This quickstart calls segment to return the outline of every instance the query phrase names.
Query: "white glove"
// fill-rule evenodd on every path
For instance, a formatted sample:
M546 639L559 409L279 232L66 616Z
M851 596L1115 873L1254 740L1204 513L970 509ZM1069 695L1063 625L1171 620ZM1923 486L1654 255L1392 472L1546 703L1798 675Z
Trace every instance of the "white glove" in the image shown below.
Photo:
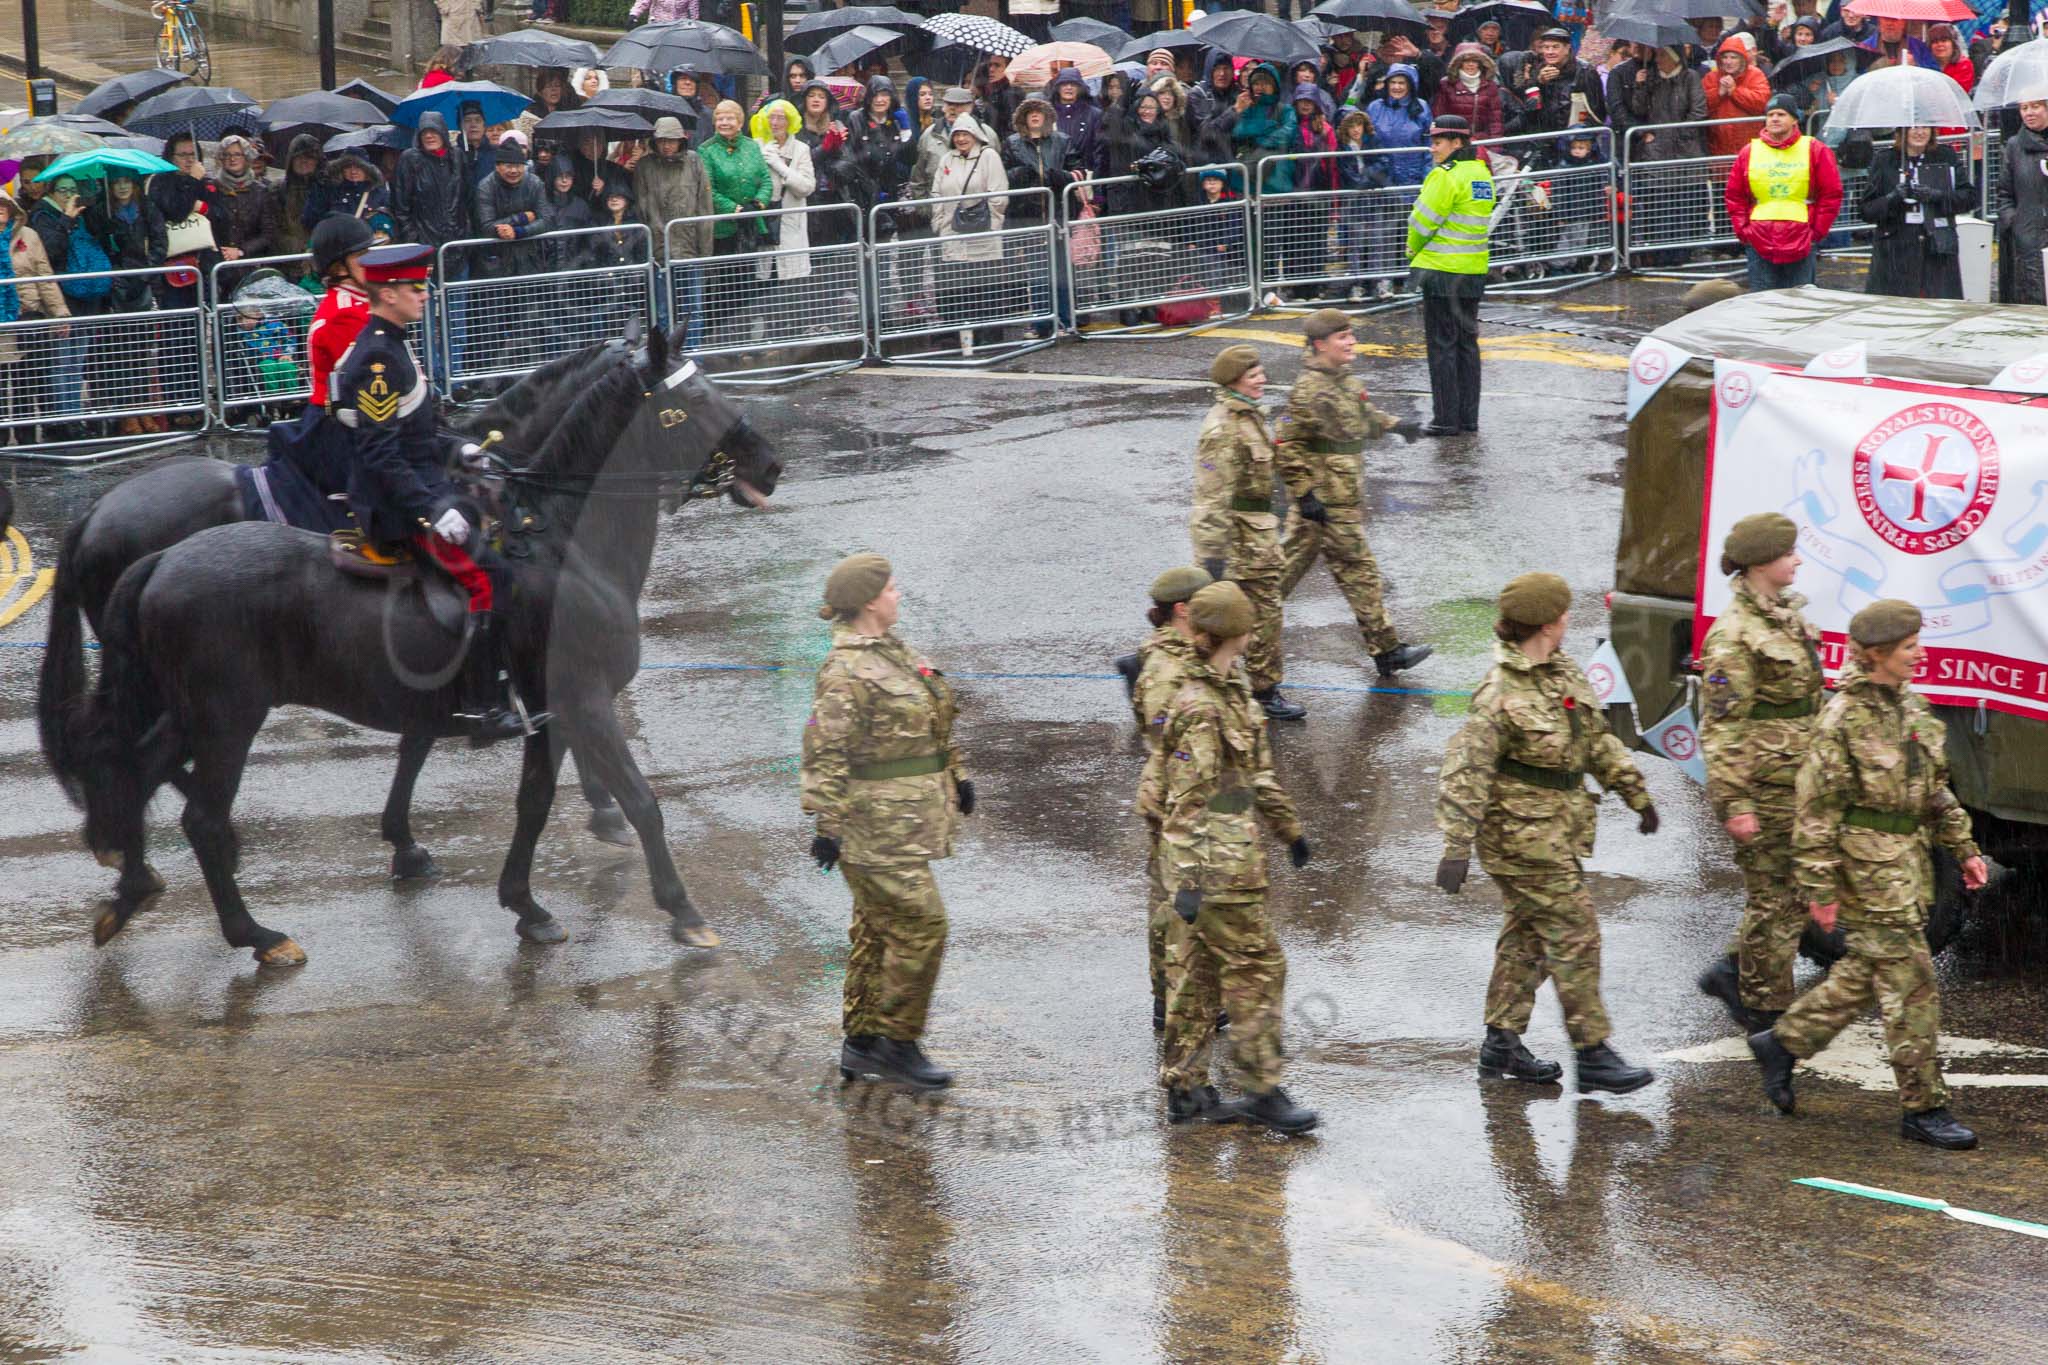
M484 468L487 463L482 445L472 442L463 444L458 451L458 459L464 468L471 471L478 471Z
M465 544L470 535L470 526L460 511L454 508L449 508L441 514L434 524L435 533L452 544L459 545Z

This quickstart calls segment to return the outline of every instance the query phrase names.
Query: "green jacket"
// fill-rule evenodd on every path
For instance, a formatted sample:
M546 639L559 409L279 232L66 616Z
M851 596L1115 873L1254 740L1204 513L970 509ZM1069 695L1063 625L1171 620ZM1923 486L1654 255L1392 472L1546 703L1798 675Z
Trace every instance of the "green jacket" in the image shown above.
M1424 180L1408 223L1407 250L1410 268L1468 275L1484 275L1489 269L1487 238L1496 197L1490 171L1467 151L1433 168Z
M749 202L770 207L776 199L772 178L758 144L748 136L732 138L712 137L698 152L710 181L713 213L732 216L741 205ZM720 240L730 239L738 228L735 221L719 221L714 228L714 237Z

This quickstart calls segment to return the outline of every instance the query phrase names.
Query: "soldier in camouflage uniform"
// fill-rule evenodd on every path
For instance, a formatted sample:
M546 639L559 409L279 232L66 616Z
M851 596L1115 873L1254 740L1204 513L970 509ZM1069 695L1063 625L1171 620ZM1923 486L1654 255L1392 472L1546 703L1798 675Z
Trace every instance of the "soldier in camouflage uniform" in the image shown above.
M1810 746L1823 684L1816 629L1799 613L1806 599L1788 591L1801 561L1796 551L1797 525L1773 511L1745 517L1730 528L1720 566L1731 577L1732 599L1705 635L1700 656L1703 690L1699 734L1714 811L1735 842L1735 857L1744 879L1746 900L1735 940L1698 981L1701 991L1720 1000L1745 1034L1767 1028L1792 1003L1795 962L1808 913L1792 882L1793 785Z
M1293 499L1282 544L1281 596L1290 595L1320 553L1352 610L1367 648L1382 678L1414 666L1434 652L1432 646L1401 643L1386 615L1382 577L1364 535L1361 506L1362 454L1366 441L1394 428L1396 419L1371 404L1361 381L1350 372L1356 345L1350 319L1338 309L1321 309L1305 320L1306 351L1302 369L1292 390L1281 429L1278 454L1280 472Z
M1783 1113L1794 1110L1793 1062L1814 1056L1875 1001L1881 1012L1903 1113L1901 1136L1951 1150L1973 1148L1976 1135L1951 1117L1936 1054L1939 1019L1939 992L1923 930L1933 883L1928 851L1936 840L1960 863L1965 889L1981 889L1989 874L1972 838L1970 817L1948 786L1943 726L1907 684L1922 660L1920 611L1896 598L1865 607L1849 623L1854 656L1820 716L1813 742L1797 777L1793 853L1799 892L1823 930L1840 921L1848 950L1823 980L1798 998L1771 1029L1753 1034L1748 1042L1763 1069L1765 1093Z
M1653 1081L1651 1071L1629 1065L1606 1043L1611 1028L1600 995L1600 936L1595 913L1583 882L1581 862L1592 850L1598 798L1582 786L1588 773L1640 813L1640 832L1653 834L1660 823L1637 768L1607 726L1589 682L1560 646L1568 621L1571 590L1559 576L1540 572L1513 579L1500 594L1495 666L1471 698L1469 719L1451 741L1442 766L1436 820L1446 842L1435 881L1447 893L1461 890L1476 835L1482 866L1500 886L1506 913L1488 989L1479 1075L1550 1084L1562 1075L1558 1064L1534 1058L1522 1042L1539 986L1547 977L1554 982L1576 1057L1578 1089L1628 1093Z
M1317 1115L1294 1104L1279 1086L1282 1070L1281 1017L1286 964L1265 911L1267 876L1259 823L1290 844L1290 859L1298 870L1312 855L1291 802L1272 771L1268 736L1243 676L1232 668L1255 626L1253 607L1238 585L1225 582L1202 588L1188 604L1195 652L1182 687L1166 711L1161 841L1165 880L1172 888L1176 918L1167 945L1168 1017L1161 1071L1170 1121L1229 1121L1238 1115L1288 1133L1314 1128ZM1240 1104L1225 1104L1209 1082L1209 1048L1216 1028L1213 1003L1202 995L1200 960L1207 958L1232 1021L1232 1058L1247 1098Z
M842 561L829 576L821 616L833 622L832 647L819 671L811 714L802 739L801 804L818 821L810 853L823 871L839 867L854 895L843 1009L842 1076L895 1079L924 1089L950 1085L951 1075L928 1060L920 1045L947 935L946 916L929 864L950 855L959 816L972 814L976 798L952 735L956 704L946 678L894 634L900 597L888 562L879 555L859 554Z
M1188 600L1213 580L1205 570L1189 566L1163 572L1150 587L1152 633L1139 649L1137 677L1131 696L1133 713L1147 750L1135 804L1149 831L1147 939L1155 1031L1164 1030L1166 1014L1166 942L1174 918L1170 892L1162 878L1159 837L1164 807L1164 735L1168 709L1186 681L1190 666L1198 661L1188 620ZM1202 975L1212 1010L1215 997L1214 972L1204 960Z
M1282 561L1277 518L1273 512L1274 448L1258 406L1267 378L1254 348L1240 343L1222 350L1212 363L1210 378L1218 387L1198 439L1190 533L1195 558L1213 579L1237 581L1254 607L1255 624L1245 660L1253 693L1271 719L1301 720L1307 711L1278 692L1283 670L1280 642L1283 604Z

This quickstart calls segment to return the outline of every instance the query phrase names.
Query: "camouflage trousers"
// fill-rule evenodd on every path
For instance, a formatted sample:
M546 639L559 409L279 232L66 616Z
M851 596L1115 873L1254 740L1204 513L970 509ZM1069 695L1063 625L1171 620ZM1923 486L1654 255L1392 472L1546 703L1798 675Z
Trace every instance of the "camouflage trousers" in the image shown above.
M1361 516L1357 508L1330 508L1326 524L1301 518L1298 507L1289 511L1282 545L1283 571L1280 585L1282 598L1291 594L1320 554L1353 612L1369 653L1378 654L1394 648L1400 643L1385 610L1383 580L1366 540Z
M947 918L928 862L882 868L854 866L843 862L839 865L854 897L843 999L843 1031L846 1036L876 1035L901 1041L915 1041L922 1036L947 937Z
M1726 951L1738 961L1741 1000L1754 1010L1784 1011L1794 999L1794 973L1801 936L1810 915L1794 885L1792 861L1792 828L1794 820L1794 787L1758 785L1751 790L1760 832L1746 844L1735 844L1735 861L1743 876L1746 898L1736 935Z
M1181 922L1172 905L1172 893L1164 879L1164 866L1157 828L1151 831L1151 854L1148 866L1149 888L1147 918L1148 957L1153 998L1160 1002L1170 998L1169 960L1168 945L1173 928ZM1212 1018L1216 1010L1217 990L1214 959L1197 953L1187 968L1195 973L1195 989L1208 1003Z
M1798 998L1773 1028L1782 1046L1801 1059L1813 1057L1875 1001L1881 1014L1899 1096L1906 1111L1917 1112L1946 1105L1948 1096L1936 1055L1940 1002L1931 956L1921 927L1902 925L1844 925L1848 954L1834 964L1825 978Z
M1278 686L1283 676L1281 637L1284 597L1282 552L1277 538L1268 536L1261 542L1236 547L1227 561L1226 575L1244 591L1254 610L1253 631L1244 653L1248 676L1255 693Z
M1174 915L1167 942L1167 1019L1160 1075L1162 1087L1182 1090L1210 1083L1210 1051L1214 1037L1218 999L1231 1018L1231 1055L1239 1084L1248 1093L1262 1093L1279 1085L1282 1072L1281 1014L1287 966L1260 897L1241 901L1204 900L1192 926ZM1206 987L1202 973L1205 967L1214 974Z
M1587 1048L1603 1042L1612 1030L1600 996L1601 945L1598 922L1580 872L1572 870L1530 875L1494 876L1505 901L1505 921L1497 942L1494 966L1487 993L1485 1023L1520 1034L1528 1027L1537 990L1546 978L1553 981L1562 1009L1572 1047Z

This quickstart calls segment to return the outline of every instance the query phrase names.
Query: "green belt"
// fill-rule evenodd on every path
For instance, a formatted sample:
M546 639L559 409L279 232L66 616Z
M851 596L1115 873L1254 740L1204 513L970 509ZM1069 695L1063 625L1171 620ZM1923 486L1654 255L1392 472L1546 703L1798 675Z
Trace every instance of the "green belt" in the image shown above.
M852 768L851 775L855 780L874 781L916 776L944 772L948 766L948 757L942 753L900 759L871 765L860 765Z
M1231 501L1231 510L1243 513L1272 513L1272 501L1270 497L1260 499L1256 498L1234 497Z
M1248 789L1238 788L1218 794L1207 802L1207 810L1223 814L1241 814L1251 809L1254 803L1253 793Z
M1807 717L1816 714L1819 702L1810 696L1793 702L1781 703L1759 702L1752 704L1748 719L1786 719Z
M1302 449L1318 454L1345 455L1362 454L1366 443L1362 437L1353 441L1341 442L1315 440L1299 442Z
M1852 805L1843 814L1843 823L1854 826L1899 835L1909 835L1918 832L1922 825L1921 817L1903 812L1887 811Z
M1501 757L1497 762L1497 772L1534 785L1568 792L1583 790L1583 771L1554 769L1534 766L1509 757Z

